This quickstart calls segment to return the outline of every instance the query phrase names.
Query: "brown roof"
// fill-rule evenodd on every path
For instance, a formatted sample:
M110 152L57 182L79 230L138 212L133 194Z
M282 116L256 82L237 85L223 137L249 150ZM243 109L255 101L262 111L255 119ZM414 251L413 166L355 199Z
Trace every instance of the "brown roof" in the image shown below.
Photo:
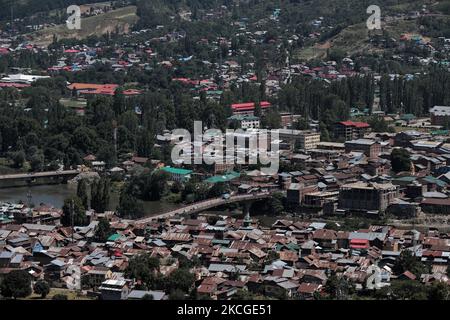
M314 231L313 235L313 239L333 240L337 239L337 232L333 230L323 229L318 230Z
M85 161L95 161L96 159L97 158L93 155L91 154L86 156L82 159Z
M191 240L191 236L189 234L181 233L166 233L161 236L162 240L167 241L187 241Z
M421 203L421 204L426 205L435 205L446 206L450 206L450 198L443 199L435 198L425 198Z
M136 163L145 164L148 160L148 158L140 157L134 157L133 156L132 161Z
M280 260L285 261L290 261L294 262L298 261L298 257L297 253L290 251L281 251L283 252L279 252Z
M200 293L210 294L217 290L217 286L216 285L212 285L204 284L203 283L197 288L197 292Z
M300 293L308 294L312 294L317 291L322 287L322 285L313 283L301 283L297 290Z
M411 280L415 280L416 278L416 276L412 273L410 271L406 271L401 275L399 276L404 276L410 279Z

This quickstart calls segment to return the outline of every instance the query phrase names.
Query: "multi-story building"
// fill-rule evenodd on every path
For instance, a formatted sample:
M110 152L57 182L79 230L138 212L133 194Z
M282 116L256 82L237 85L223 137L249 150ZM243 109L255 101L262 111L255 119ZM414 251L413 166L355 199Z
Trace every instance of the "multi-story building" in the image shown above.
M253 102L249 102L247 103L242 103L232 104L231 106L233 113L233 115L254 115L255 110L257 105ZM263 114L266 110L271 108L271 103L267 101L262 101L261 103L260 101L260 107Z
M296 145L299 149L308 150L315 149L320 142L321 136L319 132L311 131L296 130L284 129L279 129L279 136L280 140L290 143L290 144L293 149Z
M317 185L304 186L306 185L302 183L292 183L289 187L287 191L287 199L288 203L293 204L298 204L298 205L302 203L306 194L319 191L318 190Z
M280 113L281 121L281 127L284 128L291 128L295 122L302 118L301 115L297 115L289 113Z
M238 114L239 115L234 115L227 120L231 123L232 123L236 124L235 128L248 129L259 129L260 127L260 119L257 117L252 115L248 115L246 114L242 115Z
M128 285L126 281L124 280L118 280L110 279L103 282L99 289L101 293L101 296L103 300L123 300L127 299L130 290Z
M398 187L390 183L383 184L358 182L356 183L343 185L340 189L339 196L339 209L361 211L384 211L399 195Z
M373 140L367 139L359 139L357 140L353 140L345 142L345 149L347 153L354 151L362 152L367 156L371 158L375 158L378 157L381 152L381 144Z
M193 171L185 169L168 167L165 167L161 169L170 174L172 182L173 181L184 182L190 179L191 175Z
M450 106L434 106L434 107L430 109L431 124L434 125L441 125L441 126L447 123L450 119Z
M334 130L334 134L337 139L342 139L346 140L359 139L364 137L365 133L369 130L370 126L368 123L362 122L344 121L336 123Z

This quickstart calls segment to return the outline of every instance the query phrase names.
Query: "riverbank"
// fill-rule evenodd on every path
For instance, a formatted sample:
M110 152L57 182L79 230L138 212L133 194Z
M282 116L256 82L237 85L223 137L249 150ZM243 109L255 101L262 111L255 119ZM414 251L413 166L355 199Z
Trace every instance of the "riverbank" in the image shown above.
M26 187L21 187L0 189L0 201L15 203L28 203L28 192L31 191L31 201L32 205L37 206L43 204L57 208L62 208L65 199L75 196L77 191L75 186L64 184L52 185L34 186L30 188ZM183 205L168 201L144 201L143 203L145 216L148 217L176 209ZM117 188L112 188L110 199L110 210L116 210L119 204L120 195Z

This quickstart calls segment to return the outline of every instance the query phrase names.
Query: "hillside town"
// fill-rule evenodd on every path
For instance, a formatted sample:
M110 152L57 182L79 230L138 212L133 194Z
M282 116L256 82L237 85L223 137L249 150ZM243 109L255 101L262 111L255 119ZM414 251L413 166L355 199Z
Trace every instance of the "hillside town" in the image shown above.
M450 34L445 9L419 1L406 10L386 6L382 30L366 31L361 35L352 34L366 17L366 8L348 7L355 20L349 26L331 15L319 15L309 7L299 23L289 10L272 6L251 8L246 4L161 9L142 1L116 1L82 5L83 23L127 10L140 21L123 29L117 26L97 35L79 34L71 39L57 32L64 19L56 6L47 24L37 15L0 18L0 292L1 298L36 298L62 300L318 300L382 299L393 300L448 300L450 296L450 86ZM348 40L352 36L364 50L355 50ZM47 186L46 203L37 196ZM262 153L273 162L263 164ZM179 132L191 132L189 140ZM266 169L276 164L276 173ZM174 150L182 157L174 159Z

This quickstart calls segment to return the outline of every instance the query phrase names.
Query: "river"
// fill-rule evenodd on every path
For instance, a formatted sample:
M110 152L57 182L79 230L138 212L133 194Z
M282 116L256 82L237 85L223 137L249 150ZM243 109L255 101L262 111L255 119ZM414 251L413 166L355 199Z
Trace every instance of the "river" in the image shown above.
M69 185L62 184L60 185L54 185L34 186L30 189L27 187L10 188L0 189L0 202L8 202L17 203L21 202L26 203L28 202L27 196L29 189L32 195L31 203L37 206L44 204L56 207L57 208L62 208L65 199L70 197L76 195L76 188ZM163 213L170 210L180 207L176 204L156 201L154 202L144 202L144 211L146 216L150 216ZM119 194L113 192L111 195L110 207L113 211L117 208L119 201Z

